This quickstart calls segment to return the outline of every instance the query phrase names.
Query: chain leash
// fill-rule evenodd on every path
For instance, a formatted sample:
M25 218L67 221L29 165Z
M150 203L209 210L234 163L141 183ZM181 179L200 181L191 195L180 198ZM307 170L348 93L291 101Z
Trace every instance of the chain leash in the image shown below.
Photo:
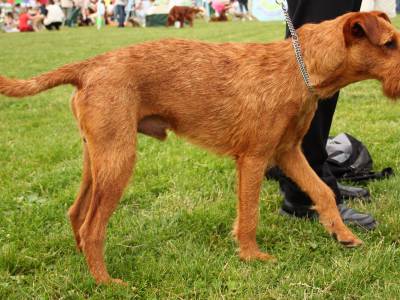
M275 0L275 2L279 5L280 5L285 17L286 22L288 26L291 37L292 44L295 54L296 60L298 64L301 74L306 85L308 89L311 94L315 94L315 89L313 85L311 84L309 75L305 64L303 58L298 36L294 27L291 19L288 13L286 0Z

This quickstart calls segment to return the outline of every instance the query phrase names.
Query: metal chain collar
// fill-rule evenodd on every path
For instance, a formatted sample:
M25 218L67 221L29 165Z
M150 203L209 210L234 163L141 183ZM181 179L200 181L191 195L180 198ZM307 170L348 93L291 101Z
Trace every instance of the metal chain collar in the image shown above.
M302 76L305 83L308 89L311 94L315 94L315 89L313 85L311 84L309 75L305 64L302 55L301 47L299 41L298 36L288 13L286 0L275 0L276 3L281 6L281 8L285 16L285 19L289 29L294 50L296 59Z

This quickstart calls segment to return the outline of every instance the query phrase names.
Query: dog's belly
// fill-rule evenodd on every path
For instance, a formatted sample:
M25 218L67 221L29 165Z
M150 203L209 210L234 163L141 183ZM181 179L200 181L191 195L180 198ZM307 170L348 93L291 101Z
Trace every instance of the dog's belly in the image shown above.
M169 122L169 120L159 115L153 115L143 118L138 125L138 132L160 140L165 140L167 136L167 130L173 131L176 135L186 139L192 143L208 149L219 154L232 155L237 155L249 146L251 140L255 138L247 134L245 129L234 126L228 128L225 124L209 124L203 124L200 122L191 122L176 120Z
M167 137L166 130L172 130L176 135L186 139L192 143L217 153L225 155L236 156L245 151L255 144L259 145L261 141L265 139L265 129L271 126L263 120L259 118L251 111L244 111L214 104L208 105L195 105L192 103L186 103L184 107L180 104L176 106L172 104L159 103L150 107L147 105L142 105L142 112L138 124L138 131L142 133L158 139L163 140ZM267 145L266 140L263 144Z

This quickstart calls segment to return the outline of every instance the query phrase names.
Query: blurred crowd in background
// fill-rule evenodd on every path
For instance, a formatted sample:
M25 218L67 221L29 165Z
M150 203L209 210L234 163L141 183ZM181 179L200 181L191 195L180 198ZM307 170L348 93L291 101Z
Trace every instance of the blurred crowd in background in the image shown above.
M139 26L154 25L165 26L165 19L170 9L174 6L186 6L201 7L201 12L198 16L199 18L212 19L218 21L221 15L226 16L226 14L232 15L232 19L252 20L253 18L249 12L247 0L131 0L20 0L8 0L4 2L0 1L0 29L4 32L37 32L45 29L50 30L58 30L64 26L68 27L97 25L100 26L116 26L123 27L127 25ZM146 25L146 16L159 16L148 20Z
M149 26L165 26L168 13L173 6L188 6L201 8L201 12L196 14L198 18L203 18L207 21L250 20L256 19L252 13L261 21L268 19L283 19L279 6L272 0L249 0L227 0L0 0L0 32L35 32L43 30L58 30L64 26L68 27L97 25L98 27L105 26L114 26L123 27L127 25L144 27ZM382 10L392 17L396 16L396 6L400 9L400 0L363 0L361 11ZM266 14L267 9L271 8L275 4L275 14ZM266 19L262 19L262 15L257 12L264 13Z

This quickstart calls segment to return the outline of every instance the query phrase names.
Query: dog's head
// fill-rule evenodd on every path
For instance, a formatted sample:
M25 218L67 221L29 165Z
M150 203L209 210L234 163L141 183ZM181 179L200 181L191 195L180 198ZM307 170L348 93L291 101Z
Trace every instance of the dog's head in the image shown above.
M196 15L200 15L198 16L203 17L205 13L205 9L202 7L193 7L193 14Z
M383 85L383 90L386 95L391 98L396 98L400 97L400 35L391 23L387 15L382 12L372 12L370 13L359 13L349 17L344 26L343 31L346 48L349 49L349 64L352 64L357 72L364 72L372 78L380 80Z
M309 52L307 56L310 63L310 73L315 75L315 86L322 89L337 85L337 89L350 83L366 79L376 79L382 82L384 93L391 98L400 98L400 35L391 23L387 15L382 12L375 11L366 13L348 13L334 20L324 22L318 25L311 26L306 32L312 31L312 43L307 43L305 53ZM302 41L308 39L303 34ZM314 46L314 50L307 49Z

